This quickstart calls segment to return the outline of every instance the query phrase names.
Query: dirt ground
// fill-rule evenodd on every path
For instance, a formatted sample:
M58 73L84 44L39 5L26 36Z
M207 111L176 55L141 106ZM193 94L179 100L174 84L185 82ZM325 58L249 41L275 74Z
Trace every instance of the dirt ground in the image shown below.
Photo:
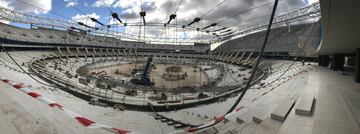
M169 89L174 88L188 86L192 86L199 87L200 85L200 79L203 84L204 84L208 82L208 80L207 76L204 71L200 72L199 73L199 68L196 68L191 65L180 65L183 72L186 72L188 76L183 80L172 81L168 81L162 78L163 73L166 72L166 67L175 66L177 65L169 64L155 64L156 68L157 69L152 69L150 73L150 79L154 81L155 83L154 87L165 88ZM122 65L107 67L102 69L98 69L90 70L90 72L94 71L99 72L99 71L103 71L107 72L107 75L113 78L120 79L130 80L132 78L130 74L133 69L135 68L135 64L122 64ZM120 74L115 74L115 73L117 69L119 73L120 71ZM138 64L137 67L138 67L142 64ZM196 70L196 72L193 71Z

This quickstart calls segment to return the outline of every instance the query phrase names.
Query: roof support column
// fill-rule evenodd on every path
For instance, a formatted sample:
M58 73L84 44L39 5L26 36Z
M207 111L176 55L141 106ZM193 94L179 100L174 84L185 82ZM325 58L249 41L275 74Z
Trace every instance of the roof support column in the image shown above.
M327 55L320 55L318 60L319 64L320 65L326 67L329 65L329 56Z
M355 76L354 74L355 78L355 82L356 82L360 83L360 48L357 48L356 50L355 65Z
M335 54L334 53L332 62L331 67L334 71L339 71L337 70L343 71L344 67L345 58L344 54Z

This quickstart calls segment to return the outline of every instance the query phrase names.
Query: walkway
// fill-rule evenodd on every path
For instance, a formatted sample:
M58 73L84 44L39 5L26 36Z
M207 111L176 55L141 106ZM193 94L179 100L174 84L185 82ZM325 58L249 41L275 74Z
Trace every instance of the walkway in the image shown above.
M352 75L342 75L339 73L323 67L316 67L319 79L319 84L317 93L317 97L314 119L313 134L338 134L342 133L351 134L359 134L360 132L360 83L355 83Z

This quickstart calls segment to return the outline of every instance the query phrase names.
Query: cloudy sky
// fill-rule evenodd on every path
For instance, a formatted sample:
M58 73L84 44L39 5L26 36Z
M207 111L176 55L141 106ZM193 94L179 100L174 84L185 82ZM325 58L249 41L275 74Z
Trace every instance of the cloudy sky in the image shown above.
M117 12L122 20L128 23L136 23L140 21L139 11L144 10L147 12L146 17L146 22L163 23L168 21L169 15L176 12L177 16L177 21L171 21L172 24L186 25L192 21L195 17L201 17L202 21L193 25L200 28L208 25L212 23L218 23L217 27L212 27L207 30L211 31L223 27L229 27L232 29L236 29L242 26L248 25L264 19L267 19L270 14L273 0L189 0L0 0L0 6L21 12L30 14L56 18L69 21L72 20L79 22L80 21L91 26L98 26L98 24L90 21L88 16L98 19L101 23L108 24L120 23L110 17L110 11ZM200 35L195 31L183 31L181 29L158 27L147 27L146 32L147 35L164 37L186 37L190 38ZM303 7L318 0L280 0L277 15L293 9ZM132 27L128 26L125 31L129 33L138 34L139 30L138 27ZM120 31L124 30L122 27L112 29Z

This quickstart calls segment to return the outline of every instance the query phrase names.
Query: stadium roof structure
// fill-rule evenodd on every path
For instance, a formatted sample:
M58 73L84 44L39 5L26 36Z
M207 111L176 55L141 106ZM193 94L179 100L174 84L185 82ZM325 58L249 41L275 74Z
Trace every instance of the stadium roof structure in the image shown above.
M140 35L117 31L112 30L112 27L138 27L142 24L138 22L132 22L123 23L120 19L118 14L114 12L110 16L116 19L119 20L120 24L106 26L94 18L89 18L93 21L101 25L98 27L92 27L88 26L83 23L79 23L71 20L69 21L33 15L22 13L16 11L0 7L0 17L4 20L11 22L14 22L28 24L36 26L64 29L74 28L81 29L85 31L90 31L91 34L98 35L113 37L120 39L136 41L140 40L144 42L161 43L167 42L168 43L189 43L200 42L213 43L224 40L229 39L237 38L254 32L264 30L267 26L267 21L262 21L262 19L269 16L264 16L251 20L254 22L249 22L250 25L240 25L230 26L238 29L230 29L229 26L227 31L231 30L235 31L228 34L221 35L224 31L224 27L220 27L222 22L212 23L207 26L201 28L199 27L191 26L191 24L201 21L201 18L196 18L191 22L184 27L184 24L173 24L167 23L165 27L174 28L178 28L181 33L181 28L184 31L199 31L203 34L209 34L209 36L200 38L169 37L152 36ZM281 26L289 24L289 23L298 22L302 20L307 20L313 18L319 18L320 14L320 5L318 2L301 8L293 9L284 13L282 13L274 18L273 27ZM158 22L146 22L146 27L162 28L164 26L164 23ZM176 13L169 16L169 22L176 17ZM210 27L216 27L214 31L204 30ZM241 14L248 11L246 10L239 13ZM260 6L269 5L268 4L266 4ZM141 15L140 15L140 17L146 17ZM145 24L145 21L142 22ZM219 35L221 36L214 36Z

